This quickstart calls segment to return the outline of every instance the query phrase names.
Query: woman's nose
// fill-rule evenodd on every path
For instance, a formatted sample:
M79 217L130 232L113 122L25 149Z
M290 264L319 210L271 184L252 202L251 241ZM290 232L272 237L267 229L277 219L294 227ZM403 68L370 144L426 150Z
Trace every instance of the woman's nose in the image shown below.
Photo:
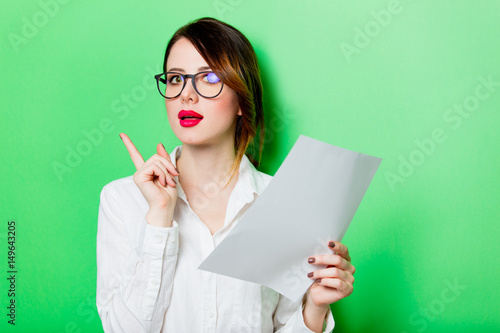
M193 85L193 79L191 78L186 78L186 84L184 87L183 91L181 92L181 96L184 101L188 101L190 98L193 102L197 102L199 97Z

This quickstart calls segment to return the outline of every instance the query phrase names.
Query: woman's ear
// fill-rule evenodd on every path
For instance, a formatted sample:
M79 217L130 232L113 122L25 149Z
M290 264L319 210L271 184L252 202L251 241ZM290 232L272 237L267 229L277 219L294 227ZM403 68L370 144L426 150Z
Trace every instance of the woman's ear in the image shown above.
M237 115L240 116L242 116L241 106L238 110L238 111Z

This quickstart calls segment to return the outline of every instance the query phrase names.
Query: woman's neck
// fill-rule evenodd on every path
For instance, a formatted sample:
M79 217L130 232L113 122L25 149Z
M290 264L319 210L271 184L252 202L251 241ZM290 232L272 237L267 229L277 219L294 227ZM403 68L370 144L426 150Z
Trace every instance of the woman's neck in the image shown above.
M234 149L234 142L227 140L228 143L216 145L196 145L182 144L181 155L177 161L176 166L180 173L179 179L181 182L181 186L195 186L199 188L205 187L206 185L215 183L220 186L224 186L229 179L230 175L228 174L233 164L236 157Z

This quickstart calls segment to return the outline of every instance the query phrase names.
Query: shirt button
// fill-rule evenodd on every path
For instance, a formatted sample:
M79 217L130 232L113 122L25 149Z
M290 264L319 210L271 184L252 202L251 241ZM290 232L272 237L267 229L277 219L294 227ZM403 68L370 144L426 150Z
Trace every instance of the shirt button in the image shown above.
M172 236L168 238L168 242L170 243L174 243L175 241L175 236Z
M214 316L214 312L210 310L207 312L207 314L209 318L213 318Z

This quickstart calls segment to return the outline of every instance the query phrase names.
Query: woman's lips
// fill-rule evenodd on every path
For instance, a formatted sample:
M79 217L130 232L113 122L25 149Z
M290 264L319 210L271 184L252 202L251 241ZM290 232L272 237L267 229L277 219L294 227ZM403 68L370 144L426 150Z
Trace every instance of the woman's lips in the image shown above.
M203 116L197 113L192 110L181 110L178 115L178 117L180 121L180 125L184 127L191 127L197 125L203 118Z

